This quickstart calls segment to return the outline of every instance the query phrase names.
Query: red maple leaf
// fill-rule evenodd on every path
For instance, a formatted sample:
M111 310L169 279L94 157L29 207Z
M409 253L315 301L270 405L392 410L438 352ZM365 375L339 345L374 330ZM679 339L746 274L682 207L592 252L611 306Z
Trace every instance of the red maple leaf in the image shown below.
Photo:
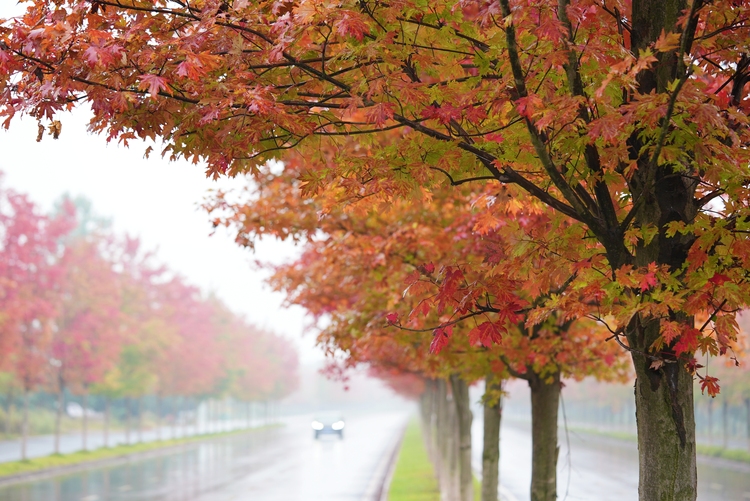
M699 330L695 328L687 328L680 336L674 347L675 354L678 358L682 353L693 353L698 347L698 338L700 334Z
M698 377L702 380L700 384L702 393L707 390L710 397L714 397L720 393L720 387L718 378L707 375Z
M365 35L369 33L369 27L358 14L351 11L344 11L344 12L340 19L335 23L335 28L338 33L344 36L352 36L360 42L364 40Z
M478 346L480 345L488 348L492 346L493 343L498 344L501 342L503 333L505 332L505 328L496 323L490 322L485 322L472 329L469 333L469 338L471 345Z
M139 85L139 89L144 90L148 90L148 93L153 97L157 96L160 91L168 91L167 80L163 77L156 75L150 74L146 74L140 76L141 83Z
M720 286L724 283L732 280L724 274L719 274L717 273L712 276L708 281L713 284L719 286Z
M393 103L386 102L384 103L379 103L371 107L366 114L366 118L369 123L372 123L379 127L381 127L389 120L393 118L395 107Z
M433 335L433 339L430 345L430 353L436 354L440 352L444 348L448 345L450 338L452 334L453 327L454 326L450 325L445 327L440 327L434 330Z
M399 321L399 317L398 313L390 313L386 315L386 319L389 324L395 324Z
M650 271L641 277L639 285L642 293L643 292L647 291L658 284L658 280L657 279L654 271Z
M668 321L662 323L661 330L661 335L664 341L669 346L676 337L681 333L682 325L677 322Z

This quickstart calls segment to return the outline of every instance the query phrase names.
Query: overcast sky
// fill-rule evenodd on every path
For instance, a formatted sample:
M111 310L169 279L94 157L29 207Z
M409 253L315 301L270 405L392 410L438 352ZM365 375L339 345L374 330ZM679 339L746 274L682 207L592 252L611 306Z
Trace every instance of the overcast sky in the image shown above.
M35 119L14 120L9 131L0 130L0 171L4 172L3 185L28 194L45 209L50 209L54 201L65 193L84 196L92 201L94 210L103 217L111 218L116 232L139 236L147 248L156 249L159 259L205 291L214 291L235 311L246 316L251 322L294 339L299 343L303 360L311 362L322 357L313 347L312 334L300 339L305 320L301 309L281 309L283 296L272 292L264 284L265 273L253 270L250 262L256 259L278 262L292 258L297 252L296 247L271 241L261 243L255 253L239 248L228 234L221 232L209 237L212 230L205 212L198 206L210 189L240 187L246 182L241 179L210 181L204 176L204 167L182 162L167 162L154 152L148 160L143 157L144 143L132 143L130 149L106 143L105 138L87 133L88 112L85 108L70 114L61 114L62 133L58 141L46 134L41 142L36 142L37 125ZM0 18L17 13L18 7L13 0L0 0Z

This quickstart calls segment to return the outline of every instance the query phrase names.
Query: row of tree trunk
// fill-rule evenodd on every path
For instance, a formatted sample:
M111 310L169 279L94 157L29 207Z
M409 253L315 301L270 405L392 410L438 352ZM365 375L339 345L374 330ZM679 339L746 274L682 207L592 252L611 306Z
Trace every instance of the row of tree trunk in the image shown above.
M142 442L143 425L142 418L142 398L126 398L125 429L125 443L130 444L133 431L133 416L136 422L137 443ZM29 391L23 391L22 398L20 454L22 460L28 460L27 445L29 433ZM61 454L61 447L62 418L65 413L65 403L62 392L58 392L56 396L53 453ZM88 394L83 394L82 400L83 413L81 423L81 441L82 450L88 450ZM106 397L103 416L103 447L109 447L109 442L111 415L111 399ZM269 402L264 401L262 411L264 424L277 420L277 412L275 406L269 406ZM241 412L245 427L250 428L253 414L250 402L245 402ZM157 407L156 440L162 440L161 430L162 398L157 396ZM210 418L202 434L227 431L221 423L217 422L212 425ZM207 401L209 415L214 414L219 414L221 410L217 402ZM179 438L179 429L176 417L172 422L171 429L171 439ZM178 416L179 408L184 407L183 402L184 397L180 397L178 405L173 404L171 410L174 416ZM196 422L193 434L198 435L200 431ZM183 426L183 436L188 434ZM136 412L132 411L135 402Z
M446 379L427 380L425 392L420 399L420 415L425 443L436 473L440 489L442 501L474 501L474 489L471 453L471 433L472 415L468 384L456 374ZM556 475L558 455L558 410L561 386L559 373L542 376L530 372L526 376L531 392L532 457L530 495L531 501L552 501L556 499L557 479ZM481 501L497 501L499 488L500 430L502 412L501 383L495 376L489 375L485 381L485 397L483 401L483 440L481 482Z

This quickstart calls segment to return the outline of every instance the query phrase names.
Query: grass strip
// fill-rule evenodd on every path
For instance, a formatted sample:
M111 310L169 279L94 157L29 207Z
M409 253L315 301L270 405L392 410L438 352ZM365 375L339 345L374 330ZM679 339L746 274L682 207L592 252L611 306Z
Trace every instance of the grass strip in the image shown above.
M699 444L697 446L697 453L701 455L726 459L736 461L750 463L750 452L745 450L733 449L728 449L718 446L711 446Z
M214 433L167 440L145 442L134 444L100 448L89 451L81 451L65 454L57 454L21 461L0 463L0 478L9 476L41 471L50 469L115 458L128 455L151 451L183 444L215 438L257 431L277 426L278 425L271 425L256 428Z
M439 501L440 495L438 484L433 466L430 461L424 444L420 427L418 420L414 419L407 425L388 494L388 501Z
M723 448L725 447L700 444L696 444L696 450L697 454L705 456L719 458L741 462L750 463L750 452L746 450ZM635 442L637 439L636 435L627 432L609 431L581 428L572 428L569 430L583 433L608 437Z

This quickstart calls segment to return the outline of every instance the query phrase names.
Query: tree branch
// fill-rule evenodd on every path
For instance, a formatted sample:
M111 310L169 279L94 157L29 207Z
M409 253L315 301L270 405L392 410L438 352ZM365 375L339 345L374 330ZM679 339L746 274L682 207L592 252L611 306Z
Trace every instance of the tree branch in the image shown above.
M606 235L595 216L588 210L587 205L567 182L554 164L546 148L545 142L530 119L525 118L525 123L537 156L553 182L577 214L576 219L585 222L597 235ZM508 54L510 64L517 92L520 97L527 97L528 93L525 82L525 75L521 64L518 45L515 32L515 27L511 22L505 29ZM508 18L511 14L509 0L499 0L503 17Z
M438 167L430 166L429 168L436 171L440 172L446 176L450 182L451 186L458 186L467 183L477 181L490 180L497 181L497 178L494 176L481 176L456 180L446 171Z

